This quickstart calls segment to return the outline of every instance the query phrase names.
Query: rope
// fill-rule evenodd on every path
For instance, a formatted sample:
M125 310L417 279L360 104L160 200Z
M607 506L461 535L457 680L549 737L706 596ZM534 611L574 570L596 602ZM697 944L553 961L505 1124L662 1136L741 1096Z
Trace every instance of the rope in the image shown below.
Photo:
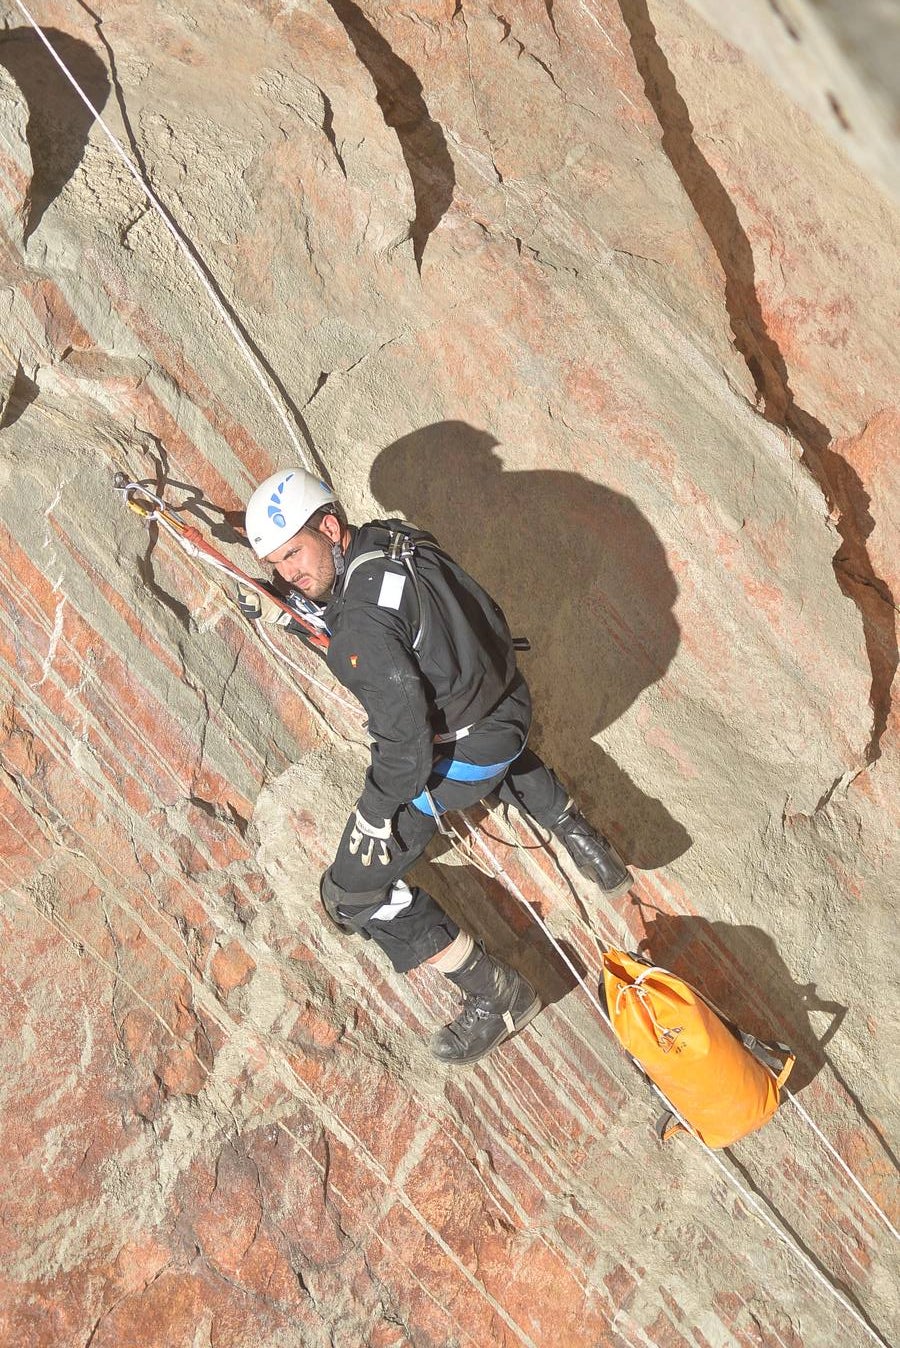
M782 1089L796 1109L815 1133L832 1156L879 1216L895 1240L900 1240L900 1235L883 1210L846 1163L829 1140L817 1125L793 1093L784 1086Z
M884 1348L889 1348L885 1341L822 1272L796 1242L763 1208L759 1202L679 1113L656 1084L647 1078L652 1089L682 1126L694 1137L740 1195L745 1204L754 1210L801 1262L820 1284L825 1287L874 1342ZM593 994L586 981L569 958L543 919L498 861L464 813L462 818L470 834L490 861L496 878L503 879L510 892L526 909L544 933L556 953L566 965L593 1006L610 1029L615 1034L609 1014ZM629 1056L644 1076L647 1075L630 1053Z
M217 295L205 271L181 230L145 180L129 155L54 48L22 0L13 1L68 82L104 132L112 147L171 236L232 336L246 364L280 419L295 450L306 467L313 468L308 451L300 442L288 417L283 401L274 389L258 358ZM754 1208L761 1217L876 1342L884 1342L787 1234L767 1215L757 1201L678 1113L654 1084L655 1091L687 1131L692 1133L748 1204ZM495 878L504 880L516 899L523 904L607 1025L612 1028L608 1014L591 992L586 982L555 938L545 922L528 901L464 815L465 825L492 864ZM794 1095L786 1091L791 1102L880 1217L896 1240L900 1235L877 1203L849 1168ZM278 649L257 620L254 625L263 642L297 674L339 704L358 715L357 708L304 670ZM228 565L207 557L207 563L234 577Z
M772 1230L779 1238L802 1262L807 1269L822 1286L826 1288L874 1342L884 1348L888 1348L887 1343L878 1332L874 1330L848 1300L816 1266L812 1260L799 1246L796 1242L763 1208L761 1204L732 1173L718 1155L704 1144L701 1139L701 1144L732 1185L738 1190L743 1202L753 1208L757 1214ZM664 1099L661 1092L654 1085L654 1090Z
M318 689L327 697L350 712L358 719L362 719L362 714L358 705L343 697L323 682L315 677L293 661L274 644L266 632L261 619L254 619L253 624L257 634L266 646L277 656L296 674ZM240 573L233 570L227 562L206 554L171 528L163 518L159 517L156 521L164 527L190 555L200 558L208 565L238 581L242 579Z
M299 440L286 412L283 400L275 391L259 360L215 291L204 269L181 230L142 176L140 171L59 55L22 1L13 0L66 79L100 126L111 144L115 153L124 164L151 206L160 218L212 302L236 343L245 362L282 422L293 447L306 467L315 471L308 449Z
M285 663L291 669L334 701L348 710L359 719L361 715L359 707L341 696L322 682L304 670L280 650L271 640L265 631L261 620L256 619L254 623L257 634L268 648Z

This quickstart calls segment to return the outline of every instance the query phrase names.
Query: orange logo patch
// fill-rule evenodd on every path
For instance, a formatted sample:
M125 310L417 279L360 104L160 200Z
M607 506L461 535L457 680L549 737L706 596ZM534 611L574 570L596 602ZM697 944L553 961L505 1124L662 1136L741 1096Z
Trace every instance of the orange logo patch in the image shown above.
M357 667L359 658L357 654L351 654L349 657L349 662L354 669Z

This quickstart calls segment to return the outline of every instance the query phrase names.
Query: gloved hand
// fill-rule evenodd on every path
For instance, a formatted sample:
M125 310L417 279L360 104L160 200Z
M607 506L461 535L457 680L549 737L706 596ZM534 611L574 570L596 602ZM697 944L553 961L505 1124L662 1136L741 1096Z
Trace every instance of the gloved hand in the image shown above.
M250 621L260 620L265 623L284 626L291 621L290 616L268 595L237 582L236 601L242 615Z
M376 864L383 866L389 865L391 861L392 820L387 819L376 825L367 820L357 809L352 817L353 825L348 842L349 851L353 856L359 851L361 864L367 867L373 864L373 858Z

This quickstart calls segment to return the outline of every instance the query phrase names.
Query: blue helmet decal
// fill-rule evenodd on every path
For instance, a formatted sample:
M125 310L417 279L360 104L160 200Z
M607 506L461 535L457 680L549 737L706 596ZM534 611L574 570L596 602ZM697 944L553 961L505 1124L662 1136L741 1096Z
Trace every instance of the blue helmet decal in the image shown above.
M286 522L284 516L281 512L281 497L285 487L289 481L293 478L294 474L293 472L287 475L283 481L279 483L275 491L270 498L271 503L268 507L267 512L268 516L277 527L282 528L286 526Z

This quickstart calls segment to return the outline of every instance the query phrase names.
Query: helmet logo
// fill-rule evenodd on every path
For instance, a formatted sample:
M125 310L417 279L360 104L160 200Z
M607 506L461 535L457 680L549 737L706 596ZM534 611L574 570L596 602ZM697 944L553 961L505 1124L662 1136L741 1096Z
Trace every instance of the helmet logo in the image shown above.
M270 503L267 510L268 516L277 527L282 528L286 527L286 521L281 510L282 501L281 498L285 487L289 481L293 478L294 474L290 472L281 483L279 483L275 491L270 498Z

